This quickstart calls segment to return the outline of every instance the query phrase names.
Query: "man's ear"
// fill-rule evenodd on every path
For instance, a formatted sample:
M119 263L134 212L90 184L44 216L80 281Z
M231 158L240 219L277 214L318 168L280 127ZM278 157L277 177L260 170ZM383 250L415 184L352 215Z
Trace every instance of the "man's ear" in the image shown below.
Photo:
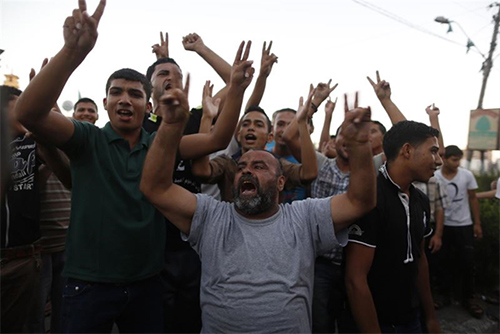
M151 113L153 109L152 103L149 101L147 102L146 111L147 113Z
M273 133L272 132L268 134L268 136L267 143L271 143L273 141L274 137Z
M107 109L107 98L103 98L103 106L106 111Z
M282 175L278 177L278 182L277 184L279 192L283 191L286 181L286 177L283 175Z
M408 159L412 155L413 151L413 148L411 144L407 143L406 143L402 146L401 151L401 153L404 157Z

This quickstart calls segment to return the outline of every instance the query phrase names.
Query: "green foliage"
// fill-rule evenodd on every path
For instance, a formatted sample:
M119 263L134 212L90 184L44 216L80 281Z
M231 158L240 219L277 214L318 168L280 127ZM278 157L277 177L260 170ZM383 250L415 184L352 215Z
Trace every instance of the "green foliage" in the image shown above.
M479 291L490 291L499 287L500 273L499 265L500 253L500 200L495 198L493 199L483 199L479 200L480 206L480 217L482 225L483 235L483 239L475 243L475 258L476 276L475 274L476 288ZM497 179L499 175L487 175L475 176L478 183L479 191L484 191L491 190L490 183Z

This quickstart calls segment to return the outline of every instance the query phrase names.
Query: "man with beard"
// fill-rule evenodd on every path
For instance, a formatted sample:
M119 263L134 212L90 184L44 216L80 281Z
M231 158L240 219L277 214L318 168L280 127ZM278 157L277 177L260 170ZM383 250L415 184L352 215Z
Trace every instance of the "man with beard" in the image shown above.
M161 212L185 234L185 238L199 254L202 261L201 301L203 332L309 332L311 328L311 306L314 266L314 260L317 254L330 249L339 242L344 245L346 227L375 206L375 178L369 140L370 109L359 108L347 113L343 131L350 154L350 163L353 177L347 193L329 198L300 201L283 205L279 205L279 192L283 189L285 181L279 161L271 153L260 150L250 150L244 153L239 160L234 182L235 203L220 202L202 194L194 194L174 184L172 178L177 149L189 114L186 92L178 89L167 92L161 99L162 123L146 159L140 190Z
M232 202L234 198L232 189L233 187L233 181L238 169L238 163L241 156L250 150L260 150L264 149L266 144L272 139L271 126L271 122L263 109L256 106L250 106L246 111L240 121L237 137L241 145L241 150L232 156L222 155L210 160L208 156L194 161L192 170L195 175L201 178L202 182L210 184L218 184L221 191L221 197L222 201ZM303 164L294 164L280 157L280 162L284 174L286 178L286 183L284 189L290 189L297 186L309 184L317 177L317 167L314 147L308 131L305 120L299 128L301 134L302 158ZM311 91L308 102L304 106L309 106L313 93Z

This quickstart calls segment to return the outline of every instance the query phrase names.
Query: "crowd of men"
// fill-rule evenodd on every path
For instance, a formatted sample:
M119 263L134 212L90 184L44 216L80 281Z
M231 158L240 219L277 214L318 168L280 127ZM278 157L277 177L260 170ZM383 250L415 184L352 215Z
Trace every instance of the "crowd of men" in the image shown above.
M444 147L438 121L439 109L433 105L426 108L431 126L408 120L391 100L391 86L376 73L376 80L368 79L393 124L389 130L371 118L371 109L359 107L356 94L351 104L344 95L344 120L333 136L329 133L336 102L328 98L336 86L330 82L312 86L297 110L286 108L274 112L271 120L260 104L271 71L278 58L264 42L259 73L249 58L251 42L239 44L232 66L205 45L196 33L183 37L184 49L196 52L220 75L226 86L215 94L209 81L204 85L202 108L189 108L190 80L168 54L168 35L161 34L161 43L152 46L157 59L144 74L129 68L113 71L105 85L104 107L110 120L103 128L97 127L98 105L90 98L79 99L71 118L66 118L55 103L70 76L94 47L105 1L101 0L93 15L88 14L85 1L79 0L79 7L63 22L64 46L30 81L24 92L2 85L2 129L1 332L45 332L46 302L51 302L51 332L110 332L115 324L121 332L151 333L236 332L371 332L439 333L440 329L434 309L451 303L450 287L458 267L463 278L462 304L475 316L482 317L482 310L473 299L473 240L482 236L474 175L458 166L463 153L457 146ZM325 101L325 116L319 152L312 143L313 116ZM428 267L441 283L442 300L433 301ZM255 87L243 109L244 93L256 75ZM432 264L443 259L447 268Z

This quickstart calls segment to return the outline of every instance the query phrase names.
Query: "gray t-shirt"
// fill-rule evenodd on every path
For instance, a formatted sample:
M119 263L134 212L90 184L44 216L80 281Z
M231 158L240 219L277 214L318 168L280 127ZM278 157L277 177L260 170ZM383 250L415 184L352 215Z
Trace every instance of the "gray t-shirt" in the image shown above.
M311 331L311 307L315 256L329 250L338 243L345 245L347 240L347 231L343 230L336 236L333 228L329 198L319 199L309 199L281 205L278 212L271 217L263 220L248 220L237 213L232 203L220 202L202 194L196 194L197 206L192 222L190 234L187 239L199 255L202 262L201 293L200 298L202 313L203 332L278 332L283 333Z

